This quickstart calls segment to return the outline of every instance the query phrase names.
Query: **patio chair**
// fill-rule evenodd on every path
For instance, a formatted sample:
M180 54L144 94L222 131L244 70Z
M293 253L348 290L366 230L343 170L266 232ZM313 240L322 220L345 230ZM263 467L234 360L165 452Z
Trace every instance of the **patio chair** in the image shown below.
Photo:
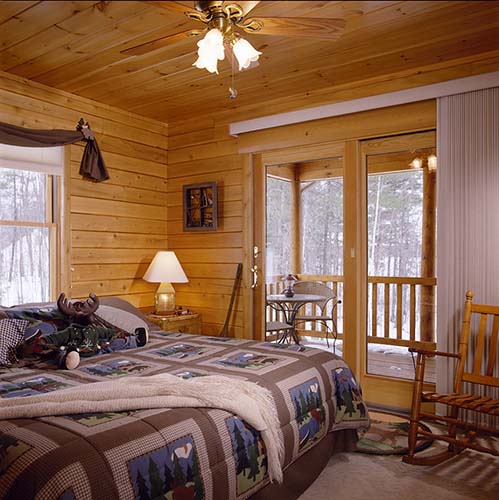
M266 333L277 333L277 342L282 343L288 338L288 334L292 339L292 332L294 328L293 326L287 323L279 321L271 321L266 323ZM280 333L282 335L279 337Z
M326 339L328 349L329 347L329 333L333 338L333 352L335 349L335 345L337 338L337 327L334 318L334 313L337 306L341 301L337 299L335 292L325 284L319 281L298 281L293 288L294 292L298 294L307 294L324 296L325 300L314 305L319 308L320 314L297 314L295 321L295 329L297 324L309 322L313 321L324 325L326 329ZM333 304L329 316L327 313L329 303ZM306 305L301 309L306 311Z
M482 433L499 436L499 400L496 393L499 389L498 352L499 328L499 306L481 305L472 304L473 292L467 291L461 335L459 346L459 353L452 353L412 348L408 350L417 354L416 372L414 385L409 436L408 455L402 458L404 462L417 465L434 465L456 455L465 449L469 448L499 456L499 450L475 439ZM443 394L423 391L425 359L433 356L442 356L457 359L455 372L453 393ZM442 452L430 456L414 457L418 436L424 439L437 439L449 443L448 448ZM447 422L447 433L427 431L418 425L421 419L428 420ZM426 402L445 404L448 408L447 416L437 415L423 410L421 405ZM478 331L470 334L470 329L475 327L474 317L477 321ZM487 391L496 392L494 397L485 396ZM458 435L458 430L466 431L464 436ZM489 334L487 325L492 325ZM467 412L464 418L462 411ZM469 384L463 388L463 383Z

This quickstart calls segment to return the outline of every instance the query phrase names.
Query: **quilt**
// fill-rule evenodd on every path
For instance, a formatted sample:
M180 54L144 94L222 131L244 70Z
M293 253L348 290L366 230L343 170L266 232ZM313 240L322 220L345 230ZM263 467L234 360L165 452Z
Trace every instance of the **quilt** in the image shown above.
M207 500L248 498L269 483L266 449L261 434L236 414L216 408L159 408L153 409L0 420L0 498L80 499L153 499L157 498ZM8 398L43 394L66 388L130 376L141 377L166 373L185 379L217 375L255 382L271 391L277 408L284 447L283 470L318 443L330 432L369 427L369 418L360 388L346 363L332 353L303 346L263 343L241 339L159 332L150 332L150 341L145 347L87 358L75 370L67 371L48 366L0 369L0 398Z

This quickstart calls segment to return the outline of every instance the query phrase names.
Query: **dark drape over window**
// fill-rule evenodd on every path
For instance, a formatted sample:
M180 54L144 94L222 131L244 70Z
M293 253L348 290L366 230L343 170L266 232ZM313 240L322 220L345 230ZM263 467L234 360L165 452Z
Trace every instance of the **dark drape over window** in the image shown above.
M109 179L109 175L97 143L88 124L81 119L79 122L75 131L65 130L39 130L23 128L0 122L0 143L25 147L54 147L74 143L80 141L85 141L86 143L80 166L80 175L98 182Z

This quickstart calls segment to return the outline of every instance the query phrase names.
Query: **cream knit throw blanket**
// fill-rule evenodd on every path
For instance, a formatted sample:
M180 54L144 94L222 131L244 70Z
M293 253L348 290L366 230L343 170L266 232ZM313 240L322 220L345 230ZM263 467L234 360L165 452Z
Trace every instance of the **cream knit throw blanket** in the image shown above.
M270 391L252 382L216 375L186 379L165 373L159 375L139 377L128 377L116 380L99 382L73 387L39 395L0 400L0 419L24 418L60 415L159 408L192 407L208 407L222 409L237 415L261 433L266 447L269 469L269 479L282 483L283 440L274 400Z

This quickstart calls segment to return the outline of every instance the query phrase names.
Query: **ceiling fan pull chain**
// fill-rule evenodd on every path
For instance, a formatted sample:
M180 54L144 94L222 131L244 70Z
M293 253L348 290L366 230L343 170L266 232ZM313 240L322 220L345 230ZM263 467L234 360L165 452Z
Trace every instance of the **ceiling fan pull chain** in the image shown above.
M234 70L235 59L233 56L231 59L231 85L229 88L229 97L230 99L234 99L236 98L238 94L237 90L234 85L235 75L235 68Z

